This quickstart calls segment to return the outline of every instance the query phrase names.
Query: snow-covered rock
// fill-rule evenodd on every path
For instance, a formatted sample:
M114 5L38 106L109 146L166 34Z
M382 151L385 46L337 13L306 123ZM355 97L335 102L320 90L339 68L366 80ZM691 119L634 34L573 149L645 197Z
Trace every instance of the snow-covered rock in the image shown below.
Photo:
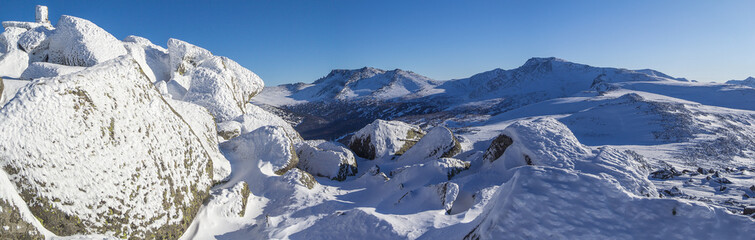
M452 157L461 152L461 146L451 131L445 127L434 127L413 146L397 159L397 161L409 163L412 162L420 162L426 159L441 158L445 158Z
M257 106L252 104L245 104L244 108L245 110L243 115L235 118L235 121L241 124L240 134L244 134L253 131L264 126L274 126L281 127L289 138L296 143L303 141L298 132L288 123L280 117Z
M170 63L170 58L168 52L168 50L160 46L154 44L146 38L131 35L126 37L123 41L127 43L134 43L141 48L144 53L145 61L146 63L154 74L156 83L158 81L169 81L171 72Z
M7 175L4 171L0 170L0 237L11 239L44 239L45 236L52 236L53 234L46 230L30 211L23 199L18 194L15 189L15 185L9 180Z
M126 55L92 67L75 74L37 80L27 85L9 102L0 111L0 164L31 211L47 229L58 235L65 236L75 234L101 234L120 237L153 238L169 238L179 236L192 220L213 183L213 160L202 144L202 138L161 96L143 74L135 60Z
M53 63L41 62L32 62L23 72L20 76L21 79L28 79L28 80L46 77L55 77L64 75L80 71L86 68L85 67L71 66L62 65Z
M170 61L172 81L177 82L187 90L182 100L195 103L205 107L215 116L218 122L231 120L245 113L245 105L251 98L262 90L263 82L257 75L228 58L213 56L209 51L176 39L170 39L168 43L168 50L170 57Z
M377 119L355 133L351 138L349 144L349 148L358 156L368 159L375 159L393 155L401 155L413 146L425 133L422 129L416 126L399 121L388 121Z
M240 135L241 134L242 124L238 122L234 121L225 121L227 122L222 122L217 124L218 131L218 135L224 139L222 140L228 140L236 137Z
M296 154L293 141L287 135L282 127L274 126L265 126L239 136L221 144L222 148L232 152L231 155L237 158L252 162L259 162L258 166L264 173L271 174L282 175L297 166L299 160Z
M0 55L0 76L13 77L15 78L20 76L27 67L28 67L29 55L24 52L20 50L15 49L4 54Z
M0 35L0 53L8 53L14 50L18 50L18 42L20 37L23 33L27 31L27 29L15 27L6 27L4 31Z
M72 66L80 66L89 67L117 57L127 53L121 42L109 33L95 24L87 20L81 18L64 15L60 18L52 35L49 36L48 57L48 62Z
M405 188L409 188L418 187L435 184L442 182L448 181L461 172L470 168L470 162L468 162L453 158L441 158L398 168L390 172L391 182L400 184Z
M317 176L325 177L340 181L344 180L349 176L354 176L357 172L357 163L353 153L349 149L334 142L318 141L305 141L297 145L296 149L299 159L298 168Z
M203 107L190 103L170 99L166 99L172 108L185 122L189 124L190 128L199 139L202 146L209 155L212 160L213 168L213 180L218 182L229 176L231 172L231 167L229 162L220 151L218 146L216 126L212 115Z
M669 199L647 198L638 198L626 192L603 175L595 175L548 167L533 167L527 166L516 169L513 178L499 188L473 228L463 239L539 238L541 236L558 239L586 238L591 239L627 239L684 238L692 236L700 238L747 239L751 236L729 229L749 229L754 223L747 218L730 214L721 208L711 207L698 202Z
M44 42L53 32L44 26L40 26L29 30L23 33L19 36L18 43L19 48L25 52L30 53L36 48L41 45L45 45L48 44Z

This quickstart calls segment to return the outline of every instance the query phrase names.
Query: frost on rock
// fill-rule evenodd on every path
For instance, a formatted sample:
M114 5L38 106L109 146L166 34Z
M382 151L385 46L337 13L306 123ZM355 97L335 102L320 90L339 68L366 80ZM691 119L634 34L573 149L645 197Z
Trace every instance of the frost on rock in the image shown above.
M165 48L154 44L146 38L131 35L122 40L126 43L133 43L137 46L142 49L146 63L153 73L155 77L154 82L165 81L169 81L171 73L170 69L170 60L168 52Z
M103 29L88 20L71 16L63 15L60 18L53 33L49 38L48 57L48 62L72 66L80 66L89 67L117 57L126 54L126 50L121 42Z
M368 159L375 159L393 155L401 155L413 146L426 133L417 126L398 121L388 121L377 119L355 133L352 137L349 143L349 147L357 156Z
M23 33L19 36L18 43L18 47L22 50L30 54L33 50L41 45L45 45L48 44L44 42L48 37L48 36L52 34L52 30L50 30L44 26L40 26L29 30Z
M51 235L39 222L29 210L24 201L16 192L14 184L8 178L7 174L2 170L0 170L0 236L5 239L45 239L45 235Z
M51 63L41 62L32 62L23 72L20 76L21 79L27 79L29 80L46 77L55 77L64 75L80 71L86 68L83 67L69 66Z
M27 29L12 27L6 27L5 31L0 36L0 76L17 77L21 75L21 74L28 65L29 59L29 55L18 48L18 42L20 35L24 33Z
M257 106L252 104L245 104L245 114L236 118L235 121L241 124L240 132L242 134L250 132L264 126L274 126L281 127L289 138L295 143L298 143L303 141L299 134L290 124L280 117Z
M213 168L213 181L220 181L229 176L231 171L231 167L229 162L223 155L218 148L217 133L214 119L206 109L200 106L190 103L169 99L165 99L173 108L189 125L200 140L201 145L209 155L212 160Z
M245 113L245 105L251 98L263 89L263 82L257 75L233 61L225 57L213 56L209 51L176 39L170 39L168 43L168 50L170 57L171 79L183 87L186 92L182 100L195 103L205 107L215 116L218 122L230 120Z
M354 176L357 172L357 162L352 152L347 148L333 142L319 141L305 141L297 145L297 154L299 158L298 168L303 170L316 176L326 177L334 180L343 181L349 176Z
M274 126L265 126L239 136L221 144L222 148L230 151L232 156L243 161L255 162L259 162L258 166L264 173L269 174L283 175L288 171L296 167L299 161L294 148L293 142L287 135L282 127Z
M426 159L452 157L461 152L461 147L454 135L447 127L436 127L432 129L425 135L414 145L401 156L397 161L402 162L420 162Z
M205 198L213 181L213 164L210 155L201 144L201 135L163 99L132 58L124 56L70 75L35 80L19 91L0 111L0 164L31 211L47 229L58 235L65 236L76 234L103 234L111 236L141 238L174 238L180 235L190 223Z
M242 124L238 122L234 121L225 121L227 122L222 122L217 124L218 131L218 135L224 139L222 140L229 140L238 136L241 134Z
M556 239L572 239L576 238L599 239L655 239L660 237L673 238L683 238L691 236L704 239L718 238L723 239L751 239L750 235L730 229L748 229L752 227L753 221L746 218L727 213L724 209L690 201L682 201L671 199L645 198L636 198L613 183L610 178L600 175L595 175L548 167L526 167L517 168L512 178L497 190L490 203L486 205L475 226L463 239L489 239L534 238L541 236Z

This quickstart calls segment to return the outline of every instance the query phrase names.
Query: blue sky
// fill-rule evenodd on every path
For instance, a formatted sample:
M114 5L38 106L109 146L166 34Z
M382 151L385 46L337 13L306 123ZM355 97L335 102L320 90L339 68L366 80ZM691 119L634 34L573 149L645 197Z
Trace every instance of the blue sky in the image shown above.
M674 76L705 81L719 81L744 78L755 75L755 1L438 1L74 1L26 1L4 0L0 7L0 21L13 20L33 21L35 4L49 5L53 24L63 14L89 19L120 39L130 35L143 36L164 47L170 36L207 48L217 55L227 56L260 75L267 85L295 82L311 82L327 74L331 69L369 66L386 69L400 68L441 80L465 77L496 68L508 69L518 67L531 57L553 56L588 65L635 69L652 68Z

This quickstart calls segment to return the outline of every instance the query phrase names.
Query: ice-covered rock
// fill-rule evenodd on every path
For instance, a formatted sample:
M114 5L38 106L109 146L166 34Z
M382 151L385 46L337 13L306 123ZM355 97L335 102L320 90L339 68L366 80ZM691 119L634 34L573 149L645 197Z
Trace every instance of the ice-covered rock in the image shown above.
M752 237L729 229L746 229L752 226L752 220L727 213L725 209L709 206L696 202L654 198L638 198L629 194L604 175L596 175L548 167L526 167L517 168L513 177L499 188L485 208L474 226L464 239L484 239L537 238L541 236L557 239L587 238L592 239L627 239L678 238L693 236L700 238L748 239Z
M218 135L224 139L222 140L228 140L236 137L240 135L241 134L242 124L238 122L234 121L225 121L227 122L222 122L217 124L218 131Z
M126 50L121 42L109 33L95 24L87 20L81 18L64 15L60 17L53 34L49 36L48 61L49 62L72 66L82 66L87 67L127 54Z
M21 79L35 79L45 77L53 77L60 76L80 71L86 68L85 67L71 66L62 65L53 63L41 62L32 62L23 72L20 76Z
M170 62L170 58L167 50L160 46L154 44L146 38L131 35L126 37L123 41L127 43L134 43L141 48L144 53L145 61L146 63L154 74L155 78L154 82L163 81L169 81L171 73Z
M355 133L351 138L349 144L349 148L358 156L368 159L375 159L393 155L401 155L413 146L425 133L422 129L416 126L399 121L388 121L377 119Z
M334 142L318 141L305 141L297 145L297 154L299 158L298 168L303 170L316 176L320 176L329 178L340 181L344 180L349 176L354 176L357 172L357 163L353 154L349 149Z
M52 236L52 234L44 228L31 212L22 198L18 194L15 189L15 185L9 180L7 174L2 170L0 170L0 236L9 239L43 239L47 236Z
M414 145L402 155L399 157L397 161L410 163L417 162L421 162L427 159L452 157L461 152L461 146L451 131L445 127L436 127L432 129L425 135Z
M168 51L170 56L171 80L180 84L186 91L183 100L202 105L212 112L218 122L231 120L245 113L245 105L251 98L262 90L263 82L257 75L233 61L225 57L213 56L209 51L176 39L170 39L168 43Z
M14 50L18 50L18 42L20 37L23 33L27 31L27 29L15 27L6 27L4 31L0 35L0 53L8 53Z
M43 26L41 26L29 30L23 33L19 36L18 43L18 47L25 52L30 53L36 48L41 45L45 45L46 48L48 43L44 41L51 35L53 31Z
M259 167L264 173L269 174L283 175L288 171L296 167L299 160L296 154L293 141L287 135L282 127L274 126L264 126L248 133L243 134L239 136L221 144L222 148L226 149L231 152L230 154L245 161L259 162Z
M40 23L49 23L48 14L48 10L47 6L37 5L35 8L35 22Z
M202 145L202 136L162 98L142 72L136 61L128 56L123 56L70 75L36 80L26 86L0 110L0 163L34 216L49 230L58 235L65 236L76 234L104 234L109 236L143 238L174 238L184 231L201 205L213 183L213 159Z

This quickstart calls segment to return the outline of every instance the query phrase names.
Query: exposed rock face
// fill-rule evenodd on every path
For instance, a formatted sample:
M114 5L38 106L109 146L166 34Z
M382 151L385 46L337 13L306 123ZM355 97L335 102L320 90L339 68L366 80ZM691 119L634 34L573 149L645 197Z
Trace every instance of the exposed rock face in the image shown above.
M49 37L48 62L72 66L80 66L89 67L117 57L127 53L121 42L103 29L91 22L87 20L71 16L63 15L59 20L53 34Z
M213 160L202 144L202 135L165 101L146 77L137 62L127 55L87 69L76 74L34 81L23 89L0 110L0 156L0 164L31 211L47 229L58 235L87 234L97 233L120 237L130 236L136 238L176 238L186 229L206 197L213 182Z
M445 127L436 127L432 129L425 135L413 146L408 150L402 156L398 158L398 161L403 161L420 162L427 159L432 159L453 157L461 151L461 146L451 131Z
M41 62L34 62L30 64L27 69L21 74L20 79L33 79L45 77L55 77L80 71L84 69L84 67L73 66L69 66L51 63Z
M341 181L345 180L348 176L354 176L357 172L357 163L352 152L339 144L331 142L319 141L306 141L297 145L297 154L299 158L298 168L317 176L327 177L336 180Z
M227 149L240 158L250 161L259 161L259 166L263 173L281 175L296 167L299 161L294 148L293 142L287 135L282 127L274 126L265 126L239 136L221 144L222 148Z
M499 158L504 152L513 142L511 138L503 134L500 134L492 141L489 147L483 155L483 159L487 161L492 162Z
M392 155L401 155L413 146L426 133L416 126L398 121L388 121L377 119L355 133L352 137L349 143L349 148L358 156L368 159L374 159Z
M263 82L257 75L233 61L225 57L213 56L209 51L176 39L170 39L168 43L168 50L170 57L171 74L172 80L180 84L186 91L183 100L206 107L216 118L217 122L221 122L231 120L245 113L245 105L251 98L262 90Z

